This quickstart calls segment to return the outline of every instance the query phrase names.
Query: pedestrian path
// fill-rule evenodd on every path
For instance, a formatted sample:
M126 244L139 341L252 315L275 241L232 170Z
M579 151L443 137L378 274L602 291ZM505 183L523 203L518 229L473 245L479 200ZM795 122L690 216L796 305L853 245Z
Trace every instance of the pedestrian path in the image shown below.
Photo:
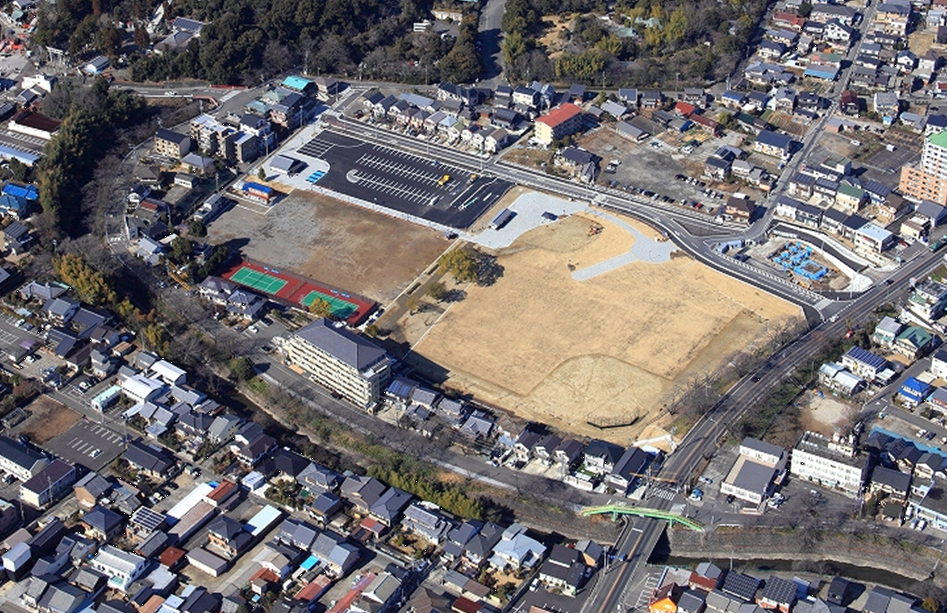
M572 279L579 281L585 281L606 273L636 261L642 261L652 263L661 263L669 261L673 252L677 250L677 246L671 241L659 242L645 236L630 224L610 214L592 209L591 213L599 217L605 218L634 236L635 241L630 250L624 253L573 272Z

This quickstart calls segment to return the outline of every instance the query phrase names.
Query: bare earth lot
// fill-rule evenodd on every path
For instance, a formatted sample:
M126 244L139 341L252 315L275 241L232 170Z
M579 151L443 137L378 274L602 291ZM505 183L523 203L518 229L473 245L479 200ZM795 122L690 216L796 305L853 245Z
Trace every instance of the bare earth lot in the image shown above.
M80 414L67 407L63 404L45 395L41 395L26 407L31 415L23 423L19 425L21 433L27 435L33 443L41 445L52 439L61 435L67 431L81 419Z
M208 231L210 242L219 243L234 239L249 238L249 243L242 247L243 253L251 258L304 275L331 285L358 293L385 304L395 297L447 248L448 243L438 232L322 196L298 191L289 195L265 215L238 205L210 224Z
M449 371L447 383L527 419L538 420L569 431L624 442L639 435L676 390L695 374L713 371L732 354L765 334L774 322L799 316L798 308L716 272L682 255L660 265L637 261L583 282L572 280L571 269L580 269L627 251L635 238L608 220L595 218L605 229L597 236L588 236L590 220L580 215L538 228L526 234L497 256L505 274L491 287L469 286L465 299L452 305L436 324L429 318L414 352ZM639 420L631 426L602 431L587 424L586 420ZM399 322L406 337L418 335L417 325L408 318ZM648 237L655 231L633 222Z

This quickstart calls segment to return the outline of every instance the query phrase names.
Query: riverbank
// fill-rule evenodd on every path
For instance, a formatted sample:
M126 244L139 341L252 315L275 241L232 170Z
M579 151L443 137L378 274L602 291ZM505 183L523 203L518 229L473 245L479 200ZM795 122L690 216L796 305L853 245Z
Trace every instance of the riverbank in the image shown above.
M774 569L781 562L808 562L814 565L835 564L839 566L863 569L865 573L852 574L854 578L904 589L912 582L931 580L938 587L947 588L947 569L939 569L945 555L945 551L891 535L872 533L864 525L864 530L839 531L803 528L792 529L754 528L719 528L711 532L700 533L674 529L668 531L669 551L663 552L664 561L699 560L713 559L746 562L752 561Z

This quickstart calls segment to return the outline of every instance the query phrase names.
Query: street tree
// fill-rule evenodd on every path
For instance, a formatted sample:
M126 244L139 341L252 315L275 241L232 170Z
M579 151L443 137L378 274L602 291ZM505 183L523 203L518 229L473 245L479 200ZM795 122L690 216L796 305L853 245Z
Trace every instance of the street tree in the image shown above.
M459 282L474 282L477 278L479 267L479 255L477 251L470 249L455 249L443 255L440 259L438 268L441 273L451 273Z
M430 284L426 291L426 295L438 302L440 302L446 298L448 293L446 286L443 282L437 281Z

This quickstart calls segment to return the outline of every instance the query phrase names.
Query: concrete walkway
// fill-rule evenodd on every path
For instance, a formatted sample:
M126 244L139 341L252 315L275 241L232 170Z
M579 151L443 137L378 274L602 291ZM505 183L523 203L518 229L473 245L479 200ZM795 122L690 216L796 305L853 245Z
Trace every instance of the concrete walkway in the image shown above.
M586 201L577 202L537 192L526 192L520 196L511 204L507 208L516 214L504 227L497 229L488 228L477 234L463 232L462 236L465 240L489 249L501 249L509 246L519 237L529 231L546 223L552 223L542 218L543 213L548 212L558 217L571 215L584 211L590 211Z
M659 242L645 236L630 224L614 216L604 212L593 210L589 210L593 214L608 220L634 236L635 241L630 250L627 252L573 272L571 277L577 281L585 281L636 261L642 261L652 263L661 263L670 261L671 254L678 249L672 241Z

